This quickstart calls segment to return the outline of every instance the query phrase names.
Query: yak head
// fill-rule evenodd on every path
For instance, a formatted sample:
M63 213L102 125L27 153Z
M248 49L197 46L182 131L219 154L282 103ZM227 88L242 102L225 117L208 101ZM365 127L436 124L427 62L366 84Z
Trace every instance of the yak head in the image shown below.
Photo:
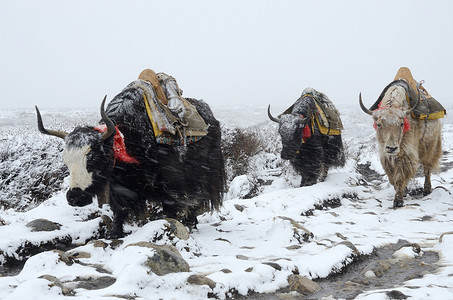
M401 150L401 145L404 134L410 130L410 123L408 119L418 102L411 108L408 108L405 89L400 86L392 86L385 92L383 99L376 110L372 111L366 108L363 104L361 94L359 96L359 103L363 111L373 117L374 121L374 126L376 130L376 134L381 153L390 156L397 155Z
M68 203L73 206L83 206L91 203L94 196L103 190L112 170L114 161L114 155L112 147L113 143L113 135L116 131L114 123L107 117L104 109L105 97L101 105L101 117L107 128L103 133L92 127L76 127L72 132L68 133L63 131L49 130L44 128L41 115L38 108L36 107L38 122L38 128L41 133L58 137L65 140L65 148L62 154L62 157L70 172L70 186L66 195Z
M273 117L270 111L270 104L268 107L268 115L271 120L275 122L279 123L279 133L281 137L282 141L282 145L281 158L287 160L296 158L299 150L303 143L305 143L311 136L311 130L309 124L310 118L301 114L293 113L280 115L278 118Z

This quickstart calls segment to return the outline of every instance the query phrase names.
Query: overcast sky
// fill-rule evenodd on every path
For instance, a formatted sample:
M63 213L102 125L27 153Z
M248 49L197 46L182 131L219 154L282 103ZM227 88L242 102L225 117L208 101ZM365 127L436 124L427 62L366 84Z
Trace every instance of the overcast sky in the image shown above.
M306 87L312 87L327 94L334 103L357 103L358 95L361 91L366 104L371 105L385 86L392 81L400 65L409 67L417 80L424 79L427 90L442 103L452 102L453 68L453 1L382 0L376 1L296 1L234 0L178 1L50 0L0 0L0 108L30 108L36 104L41 107L98 107L105 94L110 100L147 67L174 76L187 97L203 99L213 106L254 104L266 107L268 103L276 105L292 104Z

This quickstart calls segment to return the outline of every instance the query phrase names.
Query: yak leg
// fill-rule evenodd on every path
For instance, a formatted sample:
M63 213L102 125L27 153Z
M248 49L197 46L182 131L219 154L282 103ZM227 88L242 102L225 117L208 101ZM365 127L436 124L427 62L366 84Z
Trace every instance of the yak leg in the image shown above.
M431 183L431 171L429 168L425 167L424 169L425 179L423 193L424 197L425 196L431 193L432 188Z
M403 197L404 193L404 189L398 189L396 192L394 199L393 207L396 208L405 206L404 205Z
M113 224L109 236L110 239L116 239L120 238L125 236L124 235L123 224L128 214L127 209L123 209L119 212L114 212Z
M394 187L396 192L394 199L393 208L404 207L404 203L403 199L406 188L409 181L407 177L404 174L403 167L400 163L394 170L393 176L389 177L389 179L392 178L391 183Z
M321 162L321 167L319 180L321 181L319 182L324 182L328 174L328 172L329 166L325 163Z
M320 160L314 160L313 163L308 163L302 171L301 173L302 177L300 186L309 186L313 185L317 183L317 179L320 174L322 168Z
M125 220L128 215L128 207L131 207L133 204L138 202L139 197L137 193L131 190L126 187L119 184L110 184L110 205L112 210L114 214L112 229L110 233L110 238L118 238L124 236L123 225Z

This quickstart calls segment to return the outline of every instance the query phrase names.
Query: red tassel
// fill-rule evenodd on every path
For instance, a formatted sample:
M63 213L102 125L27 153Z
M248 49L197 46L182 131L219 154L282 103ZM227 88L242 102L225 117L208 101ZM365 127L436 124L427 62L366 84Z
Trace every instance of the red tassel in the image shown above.
M410 123L407 118L406 116L404 122L403 133L404 133L408 132L410 129Z
M303 128L303 137L302 135L303 140L305 140L311 137L311 130L308 124Z
M116 132L114 136L114 144L113 146L114 156L117 160L128 163L137 163L138 165L138 161L133 157L127 154L126 147L124 141L124 136L118 129L116 125ZM106 131L108 127L104 124L102 124L95 127L93 128L101 133Z

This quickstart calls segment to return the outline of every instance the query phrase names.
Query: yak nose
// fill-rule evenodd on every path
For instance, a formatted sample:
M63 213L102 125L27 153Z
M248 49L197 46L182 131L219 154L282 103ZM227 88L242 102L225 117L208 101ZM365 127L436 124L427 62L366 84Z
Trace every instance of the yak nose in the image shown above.
M66 194L66 197L69 205L73 206L77 206L79 207L87 205L91 203L92 201L92 195L79 188L72 188L71 190L70 188Z
M388 146L386 147L387 153L391 154L395 154L398 148L399 147L392 147Z

